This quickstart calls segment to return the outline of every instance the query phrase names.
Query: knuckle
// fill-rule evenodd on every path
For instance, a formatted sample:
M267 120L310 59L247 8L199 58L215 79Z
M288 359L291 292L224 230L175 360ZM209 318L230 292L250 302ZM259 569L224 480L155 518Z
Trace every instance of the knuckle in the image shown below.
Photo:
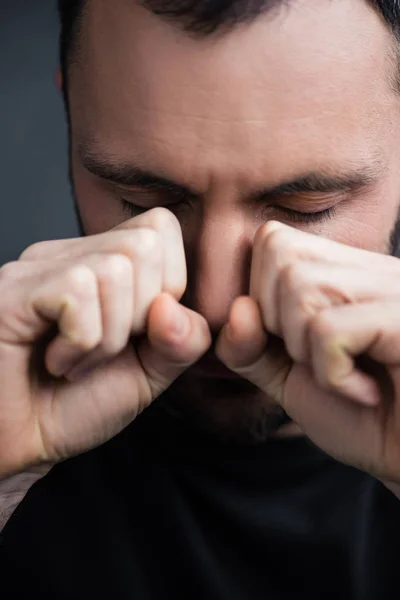
M312 336L312 340L314 341L318 340L320 345L325 348L331 345L333 339L336 335L336 328L331 316L329 315L328 311L322 310L311 320L310 325L310 335Z
M131 260L144 259L155 261L159 260L161 256L161 239L158 232L150 228L138 228L127 237L123 241L121 245L121 252L131 258Z
M262 240L280 231L280 228L276 229L277 222L275 221L268 221L261 225L258 229L256 237Z
M315 315L317 311L321 311L329 307L331 303L325 292L320 286L318 281L308 269L307 263L298 259L293 258L291 263L289 257L289 263L282 267L281 274L281 296L289 295L293 298L296 309L302 314L310 316Z
M33 260L50 254L50 250L49 245L50 247L51 242L45 241L37 242L28 247L23 251L19 257L19 260Z
M16 261L11 262L7 263L0 267L0 282L7 282L12 281L18 278L25 270L22 266L20 262Z
M167 229L180 229L179 221L175 215L171 211L164 207L157 207L148 212L154 227L157 231L164 231Z
M263 238L263 251L278 265L287 265L295 262L298 258L297 254L292 245L290 233L286 230L275 230Z
M78 354L86 354L99 347L102 341L102 335L103 335L101 326L88 328L79 318L78 315L74 315L73 321L70 325L67 331L61 320L61 330L63 338L67 340L69 346L73 348Z
M291 293L296 293L294 294L299 295L300 290L303 291L307 284L306 277L304 273L304 269L299 262L294 262L290 261L282 268L281 277L281 282L284 289Z
M113 282L118 281L124 281L130 274L132 270L132 263L128 257L124 254L110 254L102 259L101 266L101 277L104 281L104 279L109 280Z
M321 308L313 290L305 290L297 297L297 310L308 318L312 318L317 312Z
M264 246L267 249L271 252L273 252L281 250L285 240L286 235L284 234L287 232L280 230L270 230L270 223L266 223L264 226L263 236L263 240Z
M269 222L262 224L258 229L257 229L254 240L254 244L252 244L256 247L263 247L263 246L268 238L272 234L271 230L269 226Z
M65 278L66 289L67 289L69 293L80 299L84 299L88 297L92 297L97 294L97 281L94 273L88 266L79 264L71 267L66 271Z

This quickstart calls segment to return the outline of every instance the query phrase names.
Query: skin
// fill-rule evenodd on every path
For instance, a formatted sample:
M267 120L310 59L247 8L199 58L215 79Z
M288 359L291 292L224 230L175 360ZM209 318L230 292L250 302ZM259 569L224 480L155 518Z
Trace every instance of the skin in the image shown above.
M223 36L196 40L124 0L91 4L83 25L81 50L70 77L72 175L84 238L37 243L0 270L0 479L79 454L115 436L155 399L197 423L235 440L260 441L277 428L281 413L286 413L311 440L335 458L372 474L398 494L400 479L400 261L393 256L399 212L399 94L394 88L393 40L378 16L362 1L299 2L283 14L263 18ZM198 375L205 352L237 379ZM140 213L130 219L120 199L141 206ZM329 219L298 215L335 208ZM153 173L153 186L144 185L143 170ZM110 182L114 172L124 175L125 185Z
M400 192L399 165L399 98L393 90L392 38L382 21L363 0L328 2L301 1L277 14L265 16L226 35L196 40L126 0L91 3L83 24L81 57L71 71L69 86L72 132L72 171L77 207L85 234L90 235L109 229L129 217L121 206L120 197L144 207L167 206L180 220L185 246L189 280L183 303L206 318L215 342L228 317L234 299L249 292L251 257L255 234L262 224L273 218L319 236L380 253L390 252L389 238L398 214ZM195 420L224 434L261 440L276 423L277 404L247 380L206 379L190 369L171 387L168 401ZM135 165L190 189L194 194L173 205L178 199L167 193L116 185L86 170L87 154L120 165ZM254 199L255 194L311 172L339 175L348 172L370 171L373 181L360 189L343 192L290 194L285 197ZM321 210L336 205L336 216L318 223L294 223L279 207L302 211Z
M4 265L0 271L0 376L2 383L0 406L0 481L39 465L49 466L96 446L113 437L132 421L186 369L200 358L210 345L210 334L205 318L178 303L186 284L186 273L183 244L178 221L168 210L157 208L135 219L131 219L102 235L66 240L41 242L26 249L17 261Z

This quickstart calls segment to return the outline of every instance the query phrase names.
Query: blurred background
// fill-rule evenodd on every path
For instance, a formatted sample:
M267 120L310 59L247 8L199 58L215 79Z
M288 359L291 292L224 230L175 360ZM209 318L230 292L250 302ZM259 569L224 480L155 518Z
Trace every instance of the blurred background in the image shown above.
M55 73L58 62L58 23L56 7L56 0L0 0L0 172L1 176L0 197L0 264L17 259L24 248L36 241L78 236L78 232L70 192L67 174L67 140L62 101L55 84Z

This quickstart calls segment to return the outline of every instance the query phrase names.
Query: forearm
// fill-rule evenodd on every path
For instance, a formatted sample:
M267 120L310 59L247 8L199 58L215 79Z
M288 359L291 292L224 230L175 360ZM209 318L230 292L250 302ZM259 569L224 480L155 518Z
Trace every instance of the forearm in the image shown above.
M43 465L32 468L24 473L18 474L4 480L0 481L0 532L3 530L6 524L18 506L22 501L32 486L49 472L52 467L47 465Z

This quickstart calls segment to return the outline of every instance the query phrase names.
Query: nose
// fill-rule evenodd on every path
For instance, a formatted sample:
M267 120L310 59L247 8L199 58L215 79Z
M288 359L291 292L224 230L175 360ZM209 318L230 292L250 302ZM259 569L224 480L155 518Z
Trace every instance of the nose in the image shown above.
M233 300L239 296L249 294L252 239L253 235L249 232L244 217L234 213L230 215L220 215L216 217L204 215L203 221L196 234L195 239L191 239L187 249L188 275L188 286L184 300L185 304L205 317L213 334L216 336L221 328L226 323Z

